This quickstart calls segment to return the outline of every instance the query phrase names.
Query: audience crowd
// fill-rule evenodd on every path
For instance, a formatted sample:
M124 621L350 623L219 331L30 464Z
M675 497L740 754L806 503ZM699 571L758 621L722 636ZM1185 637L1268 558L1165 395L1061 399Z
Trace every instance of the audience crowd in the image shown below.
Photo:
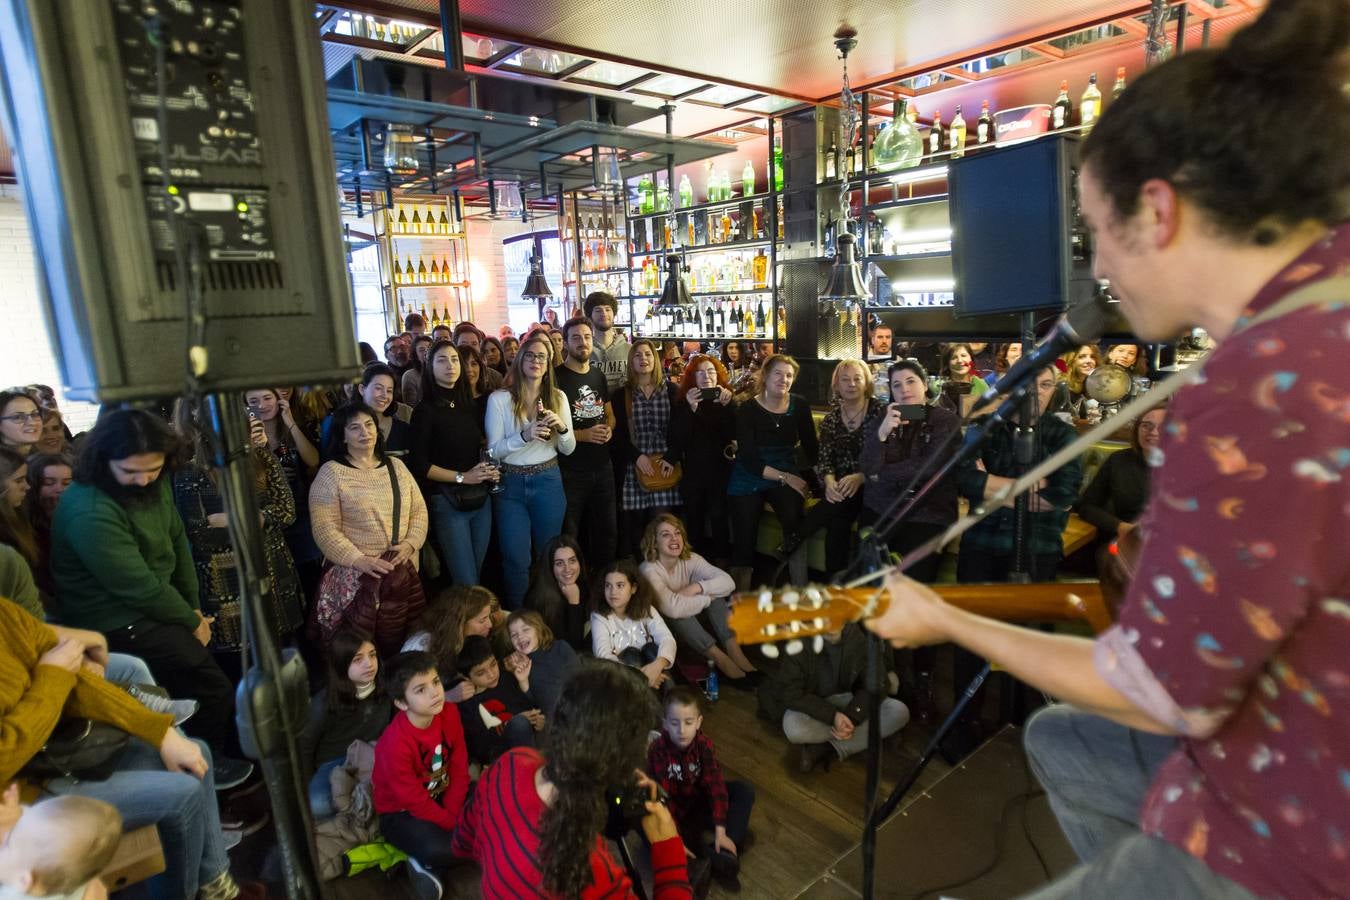
M835 367L823 418L795 388L799 363L767 346L730 342L712 352L625 338L614 325L615 299L598 292L568 321L490 337L469 322L433 330L415 313L349 388L260 387L241 396L250 425L245 467L256 501L268 589L259 626L307 658L315 692L299 746L324 877L403 864L421 896L438 897L448 868L477 863L485 896L627 896L631 875L606 841L636 826L647 839L658 898L702 895L710 878L735 891L751 832L754 786L726 775L703 723L720 686L758 692L758 710L795 746L802 773L866 747L868 701L879 690L884 737L931 710L932 652L887 656L885 683L866 683L866 640L856 624L826 635L822 646L767 667L729 628L730 595L756 581L805 585L813 546L823 543L824 578L849 568L861 529L877 523L923 468L954 451L966 408L1021 356L1021 345L952 344L935 349L940 378L915 358L891 358L891 336ZM0 719L0 780L30 785L43 799L25 808L11 789L0 805L0 886L16 894L98 897L97 878L124 828L157 827L167 870L151 882L156 897L227 900L261 890L234 882L228 852L263 823L231 814L232 800L260 785L233 725L245 630L225 495L194 410L105 409L90 433L71 435L50 389L37 385L0 392ZM1109 458L1086 487L1079 464L1064 466L1031 496L1030 575L1053 580L1062 562L1061 535L1074 505L1106 543L1128 534L1146 499L1150 459L1166 413L1157 410L1129 428L1129 449ZM942 481L887 538L888 550L905 555L957 521L961 500L983 504L1021 471L1012 422L998 428L975 462ZM1145 378L1143 347L1081 348L1038 375L1035 461L1067 444L1088 415L1088 375L1108 363ZM1003 581L1014 567L1011 507L964 534L955 573L960 581ZM70 725L82 721L112 734L98 759L55 759ZM910 570L922 582L939 578L940 554ZM957 675L976 663L957 653Z

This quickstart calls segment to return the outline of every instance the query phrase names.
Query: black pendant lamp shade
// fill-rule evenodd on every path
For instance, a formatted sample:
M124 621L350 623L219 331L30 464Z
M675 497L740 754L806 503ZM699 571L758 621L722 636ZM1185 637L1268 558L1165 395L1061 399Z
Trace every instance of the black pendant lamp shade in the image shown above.
M667 256L666 260L667 276L659 303L663 306L686 306L692 303L689 290L683 279L681 272L681 260L679 256L674 254Z
M538 255L531 255L531 271L522 294L523 299L539 300L552 298L553 294L542 272L542 262Z

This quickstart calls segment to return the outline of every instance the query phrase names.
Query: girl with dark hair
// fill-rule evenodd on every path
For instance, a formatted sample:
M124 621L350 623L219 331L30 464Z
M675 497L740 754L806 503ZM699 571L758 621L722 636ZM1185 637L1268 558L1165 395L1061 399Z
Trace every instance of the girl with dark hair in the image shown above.
M0 392L0 445L17 451L25 457L33 451L41 438L45 412L34 398L26 392L12 390Z
M798 472L800 452L808 466L816 465L819 446L809 404L804 397L791 393L791 387L800 367L791 356L771 355L759 372L755 397L737 409L737 455L729 483L730 503L734 546L731 572L739 589L748 589L752 576L760 519L766 501L773 507L785 535L793 533L800 527L810 486ZM807 573L805 555L800 549L787 558L792 584L805 585Z
M38 549L38 562L33 568L33 577L42 593L49 598L55 598L55 589L50 570L51 536L51 524L60 497L73 482L75 461L70 455L63 453L58 455L36 454L28 460L28 479L30 490L26 500L28 521L32 526Z
M434 340L432 336L425 334L418 334L413 337L409 368L403 372L400 381L400 401L414 410L423 398L422 388L428 355Z
M624 667L585 661L564 687L540 750L522 747L507 752L485 772L456 829L453 845L455 855L476 860L482 868L481 894L486 898L520 894L522 884L530 894L591 900L637 896L621 865L612 857L602 836L609 814L611 793L616 785L627 785L647 799L642 826L651 848L655 900L691 900L693 893L687 877L685 848L668 808L655 801L655 784L640 771L644 766L649 726L660 713L642 681Z
M420 550L426 538L428 523L426 506L416 481L402 461L386 453L375 410L356 402L332 413L329 439L325 449L328 460L319 471L310 492L309 500L314 539L328 561L343 572L326 572L321 593L354 594L358 576L370 576L379 580L406 566L415 571L404 573L415 583ZM402 603L390 603L387 596L377 612L385 624L376 634L377 644L386 653L394 652L401 644L412 621L420 614L425 603L419 588L401 597Z
M684 466L679 488L684 505L685 520L696 542L707 549L714 558L725 561L730 552L726 496L734 452L736 414L727 373L718 360L709 355L696 355L690 359L676 396L669 432L668 461Z
M939 402L956 413L963 414L964 403L962 397L979 398L989 389L988 383L976 374L974 354L969 343L957 342L948 345L943 353L941 375L944 380Z
M530 579L525 598L525 607L540 614L554 635L562 639L577 650L590 650L590 645L585 635L586 626L591 609L590 592L581 547L575 539L565 534L559 534L547 542L531 567Z
M394 455L401 455L407 452L410 441L412 407L396 400L397 372L384 362L366 365L363 371L357 398L353 402L362 404L375 414L381 438L382 452ZM330 443L333 418L331 414L323 423L321 431L322 440L326 446Z
M484 365L480 351L469 343L464 343L457 346L466 382L470 389L472 397L485 407L485 401L479 398L484 398L492 392L488 367Z
M628 535L629 553L638 555L641 532L652 515L678 507L681 501L680 492L676 486L650 490L643 486L638 476L668 476L673 470L673 464L664 458L668 450L668 435L672 412L675 406L676 384L665 378L656 355L656 344L645 338L636 338L628 351L628 381L612 399L615 421L613 451L615 462L624 467L620 503L622 512L621 531Z
M444 589L435 596L401 648L401 652L423 651L431 653L436 659L445 685L447 701L456 703L474 696L474 685L458 675L457 658L466 638L473 635L494 639L499 617L503 620L496 597L486 587L455 585Z
M449 340L434 341L423 371L420 390L423 401L413 413L408 465L425 490L435 536L454 583L465 585L478 584L491 536L493 511L488 501L490 486L500 478L494 466L479 460L485 440L482 416L473 399L461 365L462 355Z
M175 406L175 426L180 438L193 452L173 478L174 501L186 529L198 578L200 600L205 614L215 618L209 650L228 658L233 665L243 644L241 586L215 469L209 467L211 449L186 400L180 399ZM298 578L283 531L295 522L295 502L278 461L269 451L262 421L251 419L249 455L254 491L261 520L261 535L266 577L270 580L268 626L284 645L303 622L303 605Z
M320 464L320 454L310 435L301 427L288 402L273 388L260 388L245 392L244 397L250 418L262 421L268 449L277 461L292 496L295 509L295 518L291 525L282 530L299 578L304 598L312 597L320 576L321 554L312 534L309 512L308 494L312 471Z
M512 336L506 336L501 339L501 343L503 356L503 374L509 372L520 349L520 341L516 338Z
M487 445L502 471L503 491L495 495L494 513L503 560L506 606L519 609L526 591L529 566L544 543L561 532L566 501L557 459L558 453L571 454L576 445L569 404L554 384L551 344L545 334L535 333L525 340L508 377L507 387L492 393L487 400Z
M507 370L502 344L496 337L484 336L480 352L484 365L504 376Z
M45 617L44 603L35 587L34 574L43 561L38 538L27 515L27 499L30 493L27 459L8 446L0 446L0 544L12 549L19 558L6 561L4 582L8 586L21 588L13 593L0 595L19 604L31 615L41 620ZM17 571L21 565L27 572Z
M342 628L335 633L326 651L327 673L326 687L312 698L308 723L298 742L302 771L314 773L309 782L309 800L315 821L329 818L336 813L330 785L331 772L344 762L349 745L354 741L364 741L373 745L392 718L393 707L386 693L378 689L379 660L377 650L369 635L356 629Z
M1009 368L1022 357L1022 342L1011 342L998 344L995 351L994 366L994 371L983 379L992 387L997 381L1005 375Z
M619 662L640 670L650 686L656 689L670 680L666 672L675 663L676 641L657 609L658 598L650 583L640 575L635 565L625 558L611 563L599 576L600 589L592 602L591 625L592 651L596 658Z
M360 341L358 346L360 361L363 366L375 362L379 362L379 355L368 342Z
M1105 361L1120 366L1130 372L1132 377L1146 377L1148 373L1148 358L1146 350L1142 345L1135 343L1112 344L1105 352Z
M1103 462L1075 506L1075 511L1084 519L1097 528L1100 543L1109 543L1134 528L1148 501L1151 467L1155 465L1166 417L1166 407L1159 407L1147 412L1132 423L1130 433L1130 448L1112 454Z

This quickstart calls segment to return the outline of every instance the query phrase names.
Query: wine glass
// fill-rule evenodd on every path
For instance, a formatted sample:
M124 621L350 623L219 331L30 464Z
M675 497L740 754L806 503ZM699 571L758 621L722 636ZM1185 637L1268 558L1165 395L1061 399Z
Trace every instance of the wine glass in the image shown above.
M496 481L492 482L488 492L491 494L499 494L505 490L500 478L500 467L496 461L491 448L484 448L480 450L480 462L488 464L498 471L499 477Z

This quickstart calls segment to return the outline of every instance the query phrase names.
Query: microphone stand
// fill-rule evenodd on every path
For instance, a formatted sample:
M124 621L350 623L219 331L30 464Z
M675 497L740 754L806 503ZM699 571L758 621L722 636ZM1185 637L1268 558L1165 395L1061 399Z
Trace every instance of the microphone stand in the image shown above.
M1037 398L1034 391L1028 390L1024 394L1019 410L1017 427L1014 444L1014 476L1020 476L1030 469L1034 459L1036 418L1038 411ZM1019 494L1014 502L1013 565L1007 581L1014 583L1029 583L1031 579L1029 536L1030 526L1030 510L1028 494ZM1033 313L1024 311L1022 325L1024 344L1033 332L1035 322ZM1040 373L1033 373L1034 380Z

